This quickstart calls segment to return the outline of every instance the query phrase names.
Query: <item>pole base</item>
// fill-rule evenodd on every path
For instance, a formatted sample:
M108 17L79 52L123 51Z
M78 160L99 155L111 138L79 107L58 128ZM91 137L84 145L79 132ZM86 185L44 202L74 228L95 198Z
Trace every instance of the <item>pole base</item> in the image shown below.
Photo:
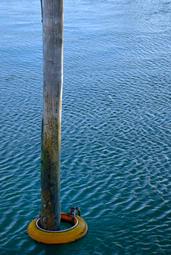
M74 219L74 225L71 227L67 229L58 231L50 231L42 229L38 224L40 219L36 219L32 220L28 227L27 231L29 236L34 240L41 243L48 244L65 244L73 242L85 236L88 230L88 227L86 223L82 217L78 216L74 216L74 218L69 214L65 213L61 213L61 220L72 224Z

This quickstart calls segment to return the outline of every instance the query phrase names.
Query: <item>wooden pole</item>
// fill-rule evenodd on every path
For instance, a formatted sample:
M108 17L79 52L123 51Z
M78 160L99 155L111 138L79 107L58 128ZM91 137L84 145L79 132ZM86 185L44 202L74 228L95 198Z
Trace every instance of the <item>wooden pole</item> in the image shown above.
M44 57L43 66L43 80L44 78L43 95L44 105L43 110L41 152L41 200L42 204L41 206L40 221L41 227L47 230L58 230L60 227L60 156L61 134L62 87L63 85L63 0L42 0L43 28L43 59Z

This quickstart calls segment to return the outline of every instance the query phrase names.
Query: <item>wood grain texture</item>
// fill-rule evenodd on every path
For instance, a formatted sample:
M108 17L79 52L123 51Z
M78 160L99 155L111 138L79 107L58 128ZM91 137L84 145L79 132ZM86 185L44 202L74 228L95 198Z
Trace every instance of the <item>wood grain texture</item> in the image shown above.
M51 230L57 230L60 226L60 157L61 135L61 122L62 100L63 72L63 0L42 0L43 26L43 56L44 60L43 65L43 89L44 105L43 109L42 132L41 161L41 195L42 199L41 214L41 225L44 229Z

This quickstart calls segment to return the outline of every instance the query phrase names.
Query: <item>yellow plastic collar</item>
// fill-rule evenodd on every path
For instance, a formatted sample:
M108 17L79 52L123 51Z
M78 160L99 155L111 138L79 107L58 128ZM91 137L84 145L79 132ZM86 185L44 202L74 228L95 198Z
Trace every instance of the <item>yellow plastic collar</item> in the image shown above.
M48 244L64 244L68 243L73 242L81 238L86 235L87 231L88 231L88 227L86 223L83 218L79 216L75 216L74 219L75 224L72 227L65 230L59 231L47 231L43 229L40 228L37 224L38 219L36 219L32 220L28 227L28 235L34 240L41 243ZM68 215L70 214L62 213L61 216L61 218L63 221L72 222L73 220L72 216Z

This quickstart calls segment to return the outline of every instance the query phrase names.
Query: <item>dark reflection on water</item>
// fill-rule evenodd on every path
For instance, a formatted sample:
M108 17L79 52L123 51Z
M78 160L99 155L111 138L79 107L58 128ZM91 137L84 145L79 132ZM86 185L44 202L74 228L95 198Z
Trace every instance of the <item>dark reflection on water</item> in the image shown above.
M170 170L171 148L171 78L170 74L171 64L171 1L157 0L134 1L128 0L84 1L65 1L65 70L63 105L62 169L61 192L63 211L72 206L80 206L83 214L89 226L89 234L79 242L59 247L40 245L29 239L26 233L26 226L32 218L38 215L40 203L39 190L40 142L41 109L42 103L42 51L41 38L40 7L38 1L14 0L9 1L1 0L0 9L0 93L0 142L0 192L1 196L0 207L0 219L1 231L0 246L2 255L11 254L34 254L38 255L51 254L78 254L82 255L93 254L171 254L171 200L171 174Z

